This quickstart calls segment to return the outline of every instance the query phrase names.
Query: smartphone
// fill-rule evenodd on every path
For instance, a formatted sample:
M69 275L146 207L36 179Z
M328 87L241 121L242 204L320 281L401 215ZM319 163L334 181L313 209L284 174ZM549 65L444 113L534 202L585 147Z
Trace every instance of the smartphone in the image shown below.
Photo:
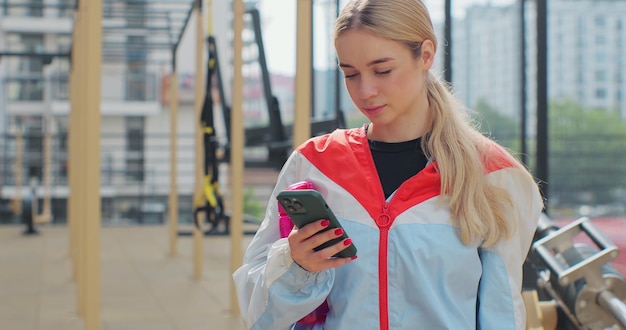
M283 190L277 196L278 201L289 215L294 225L300 228L312 222L322 219L329 219L330 225L322 231L332 230L339 228L343 229L343 235L327 242L315 248L316 251L326 248L348 238L347 234L320 194L316 190L308 189L300 190ZM332 257L350 258L356 255L357 250L353 243L349 246Z

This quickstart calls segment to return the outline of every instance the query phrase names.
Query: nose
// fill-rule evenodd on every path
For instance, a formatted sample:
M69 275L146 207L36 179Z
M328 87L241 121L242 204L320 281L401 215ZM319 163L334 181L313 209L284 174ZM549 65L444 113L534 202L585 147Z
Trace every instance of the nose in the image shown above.
M367 100L377 95L378 93L378 88L375 82L371 77L370 77L365 76L361 77L358 90L359 90L359 97L364 100Z

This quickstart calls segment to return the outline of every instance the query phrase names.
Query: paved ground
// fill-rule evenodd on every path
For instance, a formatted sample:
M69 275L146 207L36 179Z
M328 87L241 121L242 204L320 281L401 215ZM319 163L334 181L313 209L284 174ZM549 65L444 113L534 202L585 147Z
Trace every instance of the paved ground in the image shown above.
M192 237L180 237L177 257L169 257L168 234L166 226L143 227L125 227L101 228L101 330L194 330L198 329L243 330L240 320L230 312L230 242L227 236L207 237L204 241L204 275L201 281L193 281ZM40 226L40 236L22 236L22 226L0 227L0 330L71 330L84 328L83 322L76 312L76 283L72 278L71 261L68 254L68 233L66 227ZM246 235L244 245L250 240Z
M230 242L227 236L215 236L204 238L204 278L200 281L192 280L192 237L179 237L178 257L169 257L168 234L166 226L145 226L141 227L104 227L101 231L101 330L243 330L240 319L230 313ZM20 226L0 226L0 330L78 330L84 328L82 320L76 313L76 284L72 279L70 259L68 255L68 234L66 226L39 226L40 235L24 237ZM625 253L626 249L623 239L623 222L610 222L613 227L598 221L602 229L606 230ZM626 266L620 258L617 269L626 274ZM244 245L249 242L250 236L245 236Z

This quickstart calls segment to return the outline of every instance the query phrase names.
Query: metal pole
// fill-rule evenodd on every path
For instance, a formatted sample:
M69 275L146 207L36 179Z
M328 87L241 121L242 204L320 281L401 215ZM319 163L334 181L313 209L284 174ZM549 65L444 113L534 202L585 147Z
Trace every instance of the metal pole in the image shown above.
M77 292L78 314L84 316L86 330L100 330L100 223L101 219L100 180L100 120L102 45L102 0L80 0L75 19L72 59L70 128L69 133L69 167L68 176L70 187L70 195L68 199L70 230L71 237L70 242L75 268L74 274L77 280Z
M526 67L527 63L526 58L526 43L525 4L525 0L519 0L520 7L519 12L520 44L520 54L519 52L520 60L519 59L520 67L520 119L521 161L528 166L527 130L527 104L526 100L527 96L526 85L527 81L526 76Z
M341 90L342 92L341 85L341 74L338 64L335 68L335 114L336 118L341 118ZM335 17L338 17L340 13L340 0L336 0L336 6ZM341 123L342 125L345 123Z
M85 0L81 5L79 10L85 14L85 36L83 45L85 49L84 68L81 81L85 81L84 120L80 124L84 129L84 139L82 152L85 156L84 169L85 202L83 208L84 230L82 234L85 238L83 248L85 252L83 253L85 272L86 293L85 298L85 326L87 330L100 330L100 237L101 215L100 182L100 142L101 120L100 108L101 98L102 46L102 0Z
M177 148L178 104L178 75L176 71L176 53L177 49L172 50L172 71L169 82L170 94L170 167L170 178L169 201L168 199L169 206L168 210L170 251L170 256L177 256L178 220L178 200L177 177Z
M22 201L22 192L21 190L23 183L23 133L21 125L21 120L16 119L15 141L16 149L16 154L14 166L15 186L15 194L12 200L12 210L14 214L19 215L23 212Z
M453 76L452 73L452 28L451 5L451 0L445 0L445 14L444 35L445 39L444 66L444 78L448 83L452 83Z
M311 52L311 33L312 25L311 16L312 0L298 0L297 7L297 27L296 50L295 112L293 130L293 144L294 148L301 144L311 137L310 119L311 113L311 69L312 65Z
M68 144L68 175L69 193L67 202L68 210L68 217L71 238L70 242L73 270L73 275L77 285L77 315L84 316L85 287L84 272L85 268L82 263L84 259L82 256L85 252L83 248L84 235L83 234L84 218L82 213L84 201L83 181L84 177L82 170L85 166L82 150L84 125L82 125L84 114L80 109L84 109L85 90L84 75L86 52L84 45L85 33L85 19L83 0L80 1L81 6L76 10L73 31L73 38L71 62L72 67L70 93L71 109L69 117L70 121L68 131L69 140Z
M230 180L231 184L232 211L230 223L231 229L230 233L231 237L231 263L230 274L234 273L242 264L243 249L242 245L243 227L243 190L244 160L243 156L244 146L243 105L243 72L242 74L243 60L242 54L243 44L242 33L244 25L243 17L245 10L243 0L233 0L233 88L232 93L233 101L232 105L231 130L232 137L231 138ZM231 301L231 311L233 315L239 315L240 312L238 306L236 293L233 281L230 281Z
M312 26L314 23L314 1L316 0L311 0L310 15L311 24L310 35L310 52L311 64L310 68L311 74L310 90L311 100L311 110L310 117L313 118L316 116L316 111L315 92L316 88L315 83L316 79L315 74L315 53L314 55L315 32Z
M544 198L548 199L548 190L547 186L548 178L548 152L549 148L548 123L548 106L547 55L547 14L548 16L547 0L537 0L537 60L537 156L537 162L535 175L540 180L539 186ZM545 208L547 211L547 204Z
M45 223L50 222L52 218L51 209L51 170L52 156L51 149L52 121L51 106L52 102L51 87L51 79L45 79L47 88L45 92L46 106L46 113L43 120L43 141L44 153L43 158L44 162L43 167L43 183L44 191L42 211L42 214L33 213L33 223ZM36 196L33 196L33 200L35 201L34 205L37 205L37 200Z
M195 98L194 107L195 111L194 118L195 173L194 186L194 207L198 207L204 204L205 198L203 191L204 175L203 166L204 154L202 129L200 120L205 89L204 86L204 64L203 49L204 33L202 7L202 0L196 0L196 38L195 42L196 46L196 62L195 85ZM198 212L197 216L198 226L194 226L193 233L193 248L194 260L193 275L194 279L199 280L202 278L202 242L204 235L202 228L205 220L203 212Z

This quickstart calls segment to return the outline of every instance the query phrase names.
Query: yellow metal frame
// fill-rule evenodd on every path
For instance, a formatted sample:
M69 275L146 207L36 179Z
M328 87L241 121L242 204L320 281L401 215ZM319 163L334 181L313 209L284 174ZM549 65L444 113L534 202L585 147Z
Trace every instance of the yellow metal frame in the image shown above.
M23 161L23 134L21 125L18 125L15 132L16 150L16 156L14 165L13 172L15 179L15 194L13 198L10 203L10 207L13 213L17 215L22 213L22 197L23 173L22 169Z
M196 0L195 6L196 14L196 62L195 87L194 118L200 118L201 114L205 91L204 66L204 17L202 11L202 0ZM204 179L203 162L204 158L203 137L203 133L200 121L196 120L194 124L194 137L195 145L194 152L195 158L194 203L194 208L204 202L204 194L203 189ZM203 253L202 248L202 241L204 234L201 229L205 219L203 214L200 211L197 216L197 220L198 226L194 226L193 233L193 253L194 257L193 268L193 278L199 281L202 277L202 257Z
M44 195L43 200L42 213L38 212L36 193L33 197L32 201L32 220L34 224L48 223L52 221L51 204L51 133L50 116L48 113L44 125L44 135L43 139L44 153L43 175Z
M70 236L70 246L74 276L77 281L77 313L84 317L86 330L100 330L100 245L101 208L100 193L100 140L101 125L100 111L101 89L102 51L102 0L79 0L78 8L75 14L73 33L72 70L70 77L70 97L71 105L69 135L69 166L68 177L70 189L70 195L68 199L68 217Z

